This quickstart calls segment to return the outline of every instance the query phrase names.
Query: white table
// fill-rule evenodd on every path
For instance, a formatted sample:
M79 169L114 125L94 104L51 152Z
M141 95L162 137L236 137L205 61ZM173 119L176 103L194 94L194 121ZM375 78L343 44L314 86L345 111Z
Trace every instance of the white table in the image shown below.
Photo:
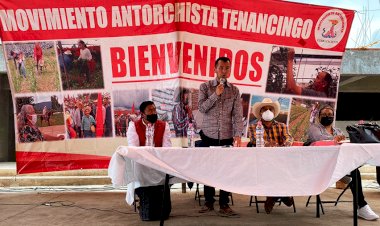
M353 170L364 164L368 164L380 166L380 144L343 144L339 146L303 146L271 148L173 148L134 147L120 146L113 155L109 167L109 175L114 186L121 186L137 182L141 186L147 186L163 184L165 179L165 174L169 174L182 179L215 187L238 194L264 196L302 196L317 195L325 191L328 187ZM152 174L151 169L158 170Z

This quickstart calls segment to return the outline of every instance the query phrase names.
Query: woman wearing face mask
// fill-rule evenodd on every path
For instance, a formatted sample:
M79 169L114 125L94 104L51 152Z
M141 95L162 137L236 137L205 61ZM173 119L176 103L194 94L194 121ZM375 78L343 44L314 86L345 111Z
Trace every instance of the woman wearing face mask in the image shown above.
M36 124L37 122L37 114L36 114L33 106L28 104L22 106L20 112L17 117L18 117L18 121L19 141L22 143L30 142L43 141L61 140L65 138L64 137L63 135L57 136L53 136L46 134L42 134L40 130L38 128Z
M309 127L308 134L308 141L305 143L311 143L316 141L327 140L333 140L338 143L339 142L346 139L342 131L338 128L333 127L334 115L334 111L332 107L328 105L324 105L319 111L318 117L319 119L319 123L317 122Z
M333 140L337 143L345 139L343 132L338 128L333 127L334 115L334 109L328 105L324 105L319 111L319 122L313 124L309 127L308 134L308 139L306 143L312 143L317 141L328 140ZM358 188L357 192L358 196L358 216L366 220L375 220L379 218L379 217L369 206L365 200L362 189L361 177L360 172L357 168L351 172L351 178L356 170L357 174L358 182L357 180ZM355 187L353 183L351 183L350 186L352 193L355 194Z

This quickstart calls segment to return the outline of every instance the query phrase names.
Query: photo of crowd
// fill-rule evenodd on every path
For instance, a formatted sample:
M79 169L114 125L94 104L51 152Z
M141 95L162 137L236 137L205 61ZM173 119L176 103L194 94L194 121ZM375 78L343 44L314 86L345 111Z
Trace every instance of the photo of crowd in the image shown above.
M18 133L18 141L21 143L44 141L63 140L65 137L65 131L63 111L62 100L60 96L55 95L49 96L38 95L34 96L31 96L16 98L17 129Z
M64 90L91 89L95 89L104 88L104 83L101 56L100 45L98 40L74 40L72 41L58 41L56 46L58 55L58 61L61 74L62 85Z
M54 42L36 42L32 43L19 43L5 44L6 55L10 76L14 89L18 93L35 92L58 91L61 89L57 65L55 48L54 47Z
M342 56L320 55L309 53L304 53L302 49L297 49L274 46L272 50L266 88L266 92L277 93L282 93L305 96L329 98L335 98L336 96L340 73L340 68Z
M82 94L79 94L75 96L71 96L69 95L64 97L64 102L65 118L67 130L67 136L69 139L82 138L109 137L113 137L112 124L112 119L111 98L110 93L86 93Z
M307 136L306 132L309 128L312 123L318 123L318 119L319 117L318 112L322 106L327 105L334 107L336 105L332 102L330 102L315 100L307 99L293 98L291 105L289 121L289 131L293 136L295 140L304 142L307 140Z
M138 120L140 116L139 106L143 102L150 99L149 96L149 90L117 90L113 92L114 104L114 121L115 135L121 137L126 137L129 122Z

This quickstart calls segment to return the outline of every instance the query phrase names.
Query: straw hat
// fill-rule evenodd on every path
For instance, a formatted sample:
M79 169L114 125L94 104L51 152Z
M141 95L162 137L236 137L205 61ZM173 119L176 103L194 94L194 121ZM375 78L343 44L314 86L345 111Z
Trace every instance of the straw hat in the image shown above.
M272 106L274 109L274 118L275 118L279 115L280 111L280 105L278 101L273 102L272 99L268 98L265 98L261 101L263 102L256 102L253 106L253 113L256 118L261 119L261 116L260 111L262 107L267 106Z

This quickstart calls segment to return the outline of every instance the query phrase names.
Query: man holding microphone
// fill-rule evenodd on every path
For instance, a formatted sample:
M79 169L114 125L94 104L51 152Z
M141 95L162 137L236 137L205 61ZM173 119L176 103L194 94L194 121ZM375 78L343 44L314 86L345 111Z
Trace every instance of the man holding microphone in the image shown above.
M203 147L216 146L229 146L234 145L240 148L241 142L241 135L243 127L243 117L239 91L237 87L227 81L231 72L231 60L226 57L219 57L215 62L215 68L216 78L201 84L200 88L198 105L200 113L203 113L203 121L200 133ZM219 215L228 217L237 215L229 206L229 193L220 189L219 202L220 208ZM215 188L204 185L205 204L199 212L204 213L214 210L214 202Z

